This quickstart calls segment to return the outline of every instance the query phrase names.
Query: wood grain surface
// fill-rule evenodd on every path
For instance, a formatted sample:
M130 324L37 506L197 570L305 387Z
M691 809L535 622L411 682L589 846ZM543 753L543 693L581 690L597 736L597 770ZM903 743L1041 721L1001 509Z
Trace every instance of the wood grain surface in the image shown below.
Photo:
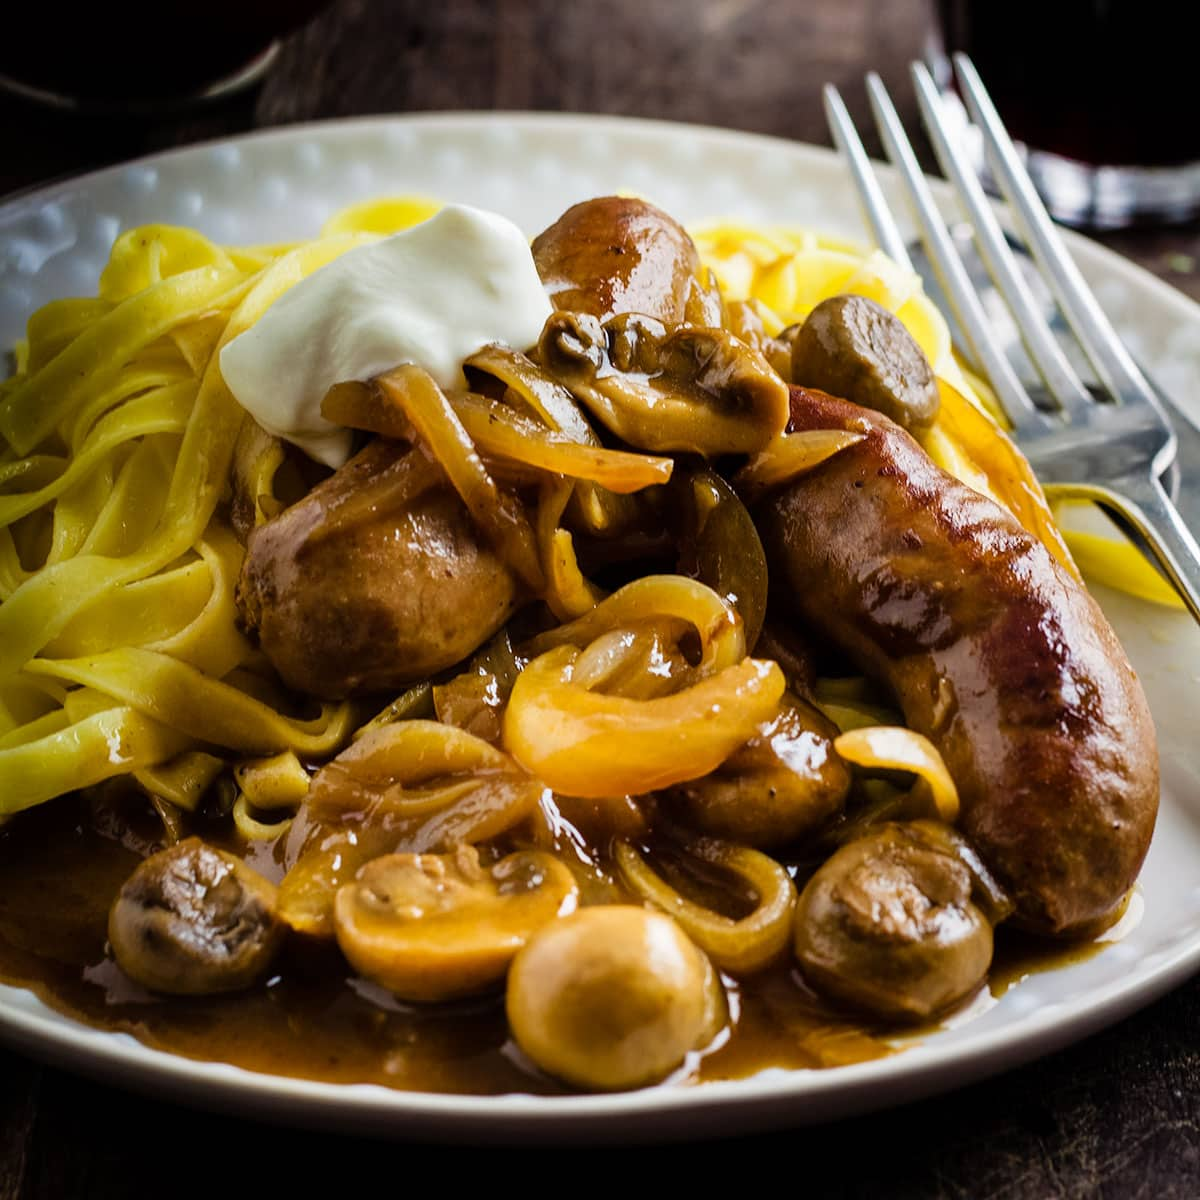
M662 1179L645 1168L669 1168L674 1188L700 1172L713 1185L724 1168L740 1184L856 1198L1195 1197L1200 1192L1200 983L1194 980L1146 1010L1072 1048L952 1095L821 1128L636 1151L531 1150L393 1144L273 1128L122 1092L0 1050L0 1199L238 1194L331 1195L378 1186L401 1194L422 1184L423 1168L465 1187L574 1188L591 1173L621 1188ZM164 109L144 118L55 114L7 97L0 99L0 192L10 192L148 152L271 125L370 113L444 109L530 109L612 113L702 122L828 144L818 96L826 80L841 84L856 120L868 127L862 75L879 70L908 118L915 109L906 66L924 47L931 20L924 0L612 0L604 4L548 0L340 0L287 40L260 88L200 111ZM1200 226L1107 235L1105 242L1200 300Z

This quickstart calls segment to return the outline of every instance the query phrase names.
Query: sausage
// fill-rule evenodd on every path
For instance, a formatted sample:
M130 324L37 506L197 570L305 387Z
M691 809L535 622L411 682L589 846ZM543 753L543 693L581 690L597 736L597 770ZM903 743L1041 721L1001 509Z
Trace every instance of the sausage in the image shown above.
M707 287L698 251L687 232L672 217L643 200L612 196L585 201L570 208L531 243L536 267L556 309L588 314L603 320L620 313L637 313L652 316L670 327L684 322L711 327L721 325L721 305L715 290Z
M937 417L940 396L934 375L926 356L901 321L877 302L859 295L838 295L820 302L791 339L791 378L794 383L831 393L883 413L907 429L930 426Z
M889 419L820 392L794 387L791 392L791 429L851 429L866 437L763 502L757 516L772 573L773 602L823 634L893 692L910 726L937 744L960 791L963 831L1011 894L1019 923L1043 934L1082 934L1110 918L1137 876L1153 834L1158 802L1158 762L1154 726L1140 683L1095 601L1009 513L936 467L915 441Z
M256 639L286 684L306 694L334 699L400 688L462 660L500 628L519 602L519 587L511 571L481 538L467 511L439 468L416 449L378 438L296 504L251 532L236 597L244 626Z

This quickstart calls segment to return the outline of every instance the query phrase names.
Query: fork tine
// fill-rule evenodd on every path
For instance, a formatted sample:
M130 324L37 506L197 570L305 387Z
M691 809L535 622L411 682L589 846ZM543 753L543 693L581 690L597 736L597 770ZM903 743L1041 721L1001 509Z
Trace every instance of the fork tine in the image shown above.
M916 274L916 269L907 250L907 244L881 190L876 175L850 116L836 86L827 83L823 90L827 121L835 145L849 166L866 222L878 247L894 261ZM952 341L966 357L970 366L979 374L983 368L971 356L971 347L956 318L945 303L940 303L951 332Z
M868 94L887 153L904 180L926 251L958 320L1001 405L1016 429L1041 428L1046 420L1033 403L996 340L961 259L904 132L901 122L879 76L873 72L867 76Z
M824 105L827 119L836 147L848 163L868 225L879 248L895 262L910 271L914 270L904 239L887 205L864 148L839 92L833 84L826 84L823 89Z
M931 74L922 62L912 65L912 74L924 123L943 171L956 188L957 196L971 222L982 259L1000 294L1011 310L1029 355L1053 396L1065 411L1076 413L1094 403L1048 325L1021 274L996 217L967 158L948 132L942 100Z
M1162 411L1151 388L1096 301L1054 227L969 57L957 53L953 60L971 118L981 130L988 157L1000 187L1022 227L1026 240L1075 334L1103 382L1115 396L1132 393Z

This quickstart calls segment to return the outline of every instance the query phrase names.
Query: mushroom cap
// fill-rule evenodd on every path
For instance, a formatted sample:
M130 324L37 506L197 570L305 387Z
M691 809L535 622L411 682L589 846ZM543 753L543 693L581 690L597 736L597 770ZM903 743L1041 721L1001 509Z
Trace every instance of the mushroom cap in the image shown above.
M992 927L972 899L973 881L965 864L952 854L943 852L901 824L888 824L842 847L821 866L802 891L795 916L794 949L806 978L823 994L887 1020L925 1020L946 1010L975 992L985 979L993 953Z
M275 917L275 887L238 858L192 837L145 859L125 883L109 911L108 937L116 962L130 978L154 991L185 996L241 990L262 977L282 942L285 930Z
M583 909L543 930L518 954L509 973L506 1008L510 1027L519 1046L541 1069L573 1085L592 1090L630 1089L658 1082L680 1066L688 1053L706 1046L726 1021L723 989L709 961L670 916L637 906L603 905Z
M710 835L758 848L781 846L813 832L841 810L851 781L849 771L832 747L838 729L814 706L788 693L775 717L760 727L759 732L708 775L677 786L668 800L686 823Z
M550 854L525 850L506 856L489 869L482 866L474 848L465 845L448 854L391 853L366 863L354 881L338 889L334 912L336 936L343 953L357 971L409 1002L434 1002L484 991L502 979L514 955L539 928L575 907L578 886L568 869Z

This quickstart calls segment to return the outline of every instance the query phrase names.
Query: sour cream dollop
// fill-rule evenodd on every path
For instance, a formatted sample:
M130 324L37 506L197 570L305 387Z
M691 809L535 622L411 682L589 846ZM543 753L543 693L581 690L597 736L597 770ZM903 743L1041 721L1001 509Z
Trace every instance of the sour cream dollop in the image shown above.
M267 431L300 447L316 460L336 468L346 461L351 447L351 433L321 416L320 405L329 388L339 382L368 379L401 363L417 363L445 388L463 384L462 360L485 345L496 342L522 350L536 342L551 308L523 231L499 214L461 205L449 205L419 226L350 250L288 289L252 327L222 348L220 369L235 398Z

